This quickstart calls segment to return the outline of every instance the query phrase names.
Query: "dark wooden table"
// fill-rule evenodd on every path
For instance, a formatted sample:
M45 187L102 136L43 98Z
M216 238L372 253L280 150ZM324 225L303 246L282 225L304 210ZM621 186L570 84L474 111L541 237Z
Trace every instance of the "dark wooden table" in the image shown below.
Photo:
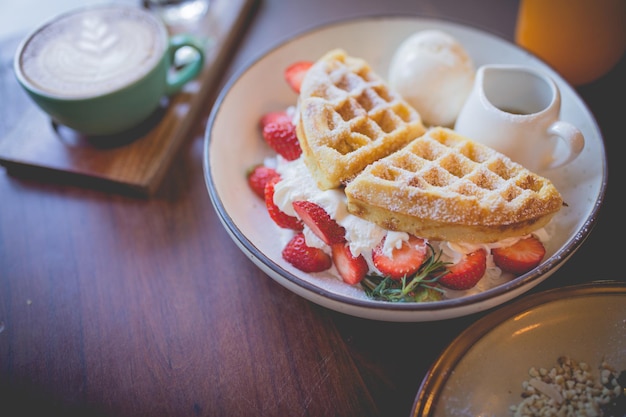
M234 244L221 225L208 198L202 171L203 134L210 109L207 105L190 138L183 145L158 191L150 198L138 198L48 180L45 176L26 178L0 171L0 416L35 416L44 415L125 417L158 416L408 416L419 385L435 358L459 332L484 314L432 323L388 323L356 318L325 309L287 291L254 266ZM402 14L447 19L475 26L512 40L518 1L469 1L347 0L289 1L261 1L220 82L269 47L301 31L340 18L379 14ZM617 149L625 131L623 103L626 68L623 61L608 76L577 89L595 115L605 137L610 173L608 192L595 229L574 258L532 292L598 279L625 279L622 271L624 211L618 202L626 172L626 165ZM27 101L17 87L3 84L0 90L0 134L4 134ZM0 43L3 69L10 67L10 53L7 42Z

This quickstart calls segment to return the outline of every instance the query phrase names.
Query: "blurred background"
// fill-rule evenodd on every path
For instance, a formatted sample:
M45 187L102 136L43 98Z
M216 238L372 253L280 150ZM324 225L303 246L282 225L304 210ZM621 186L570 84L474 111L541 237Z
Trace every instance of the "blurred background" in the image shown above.
M22 34L25 30L29 30L36 27L56 14L59 8L57 1L25 0L17 2L4 0L0 2L0 38L4 38ZM69 8L86 6L103 3L103 0L63 0L65 5ZM14 18L15 15L20 15L19 19ZM109 1L114 4L115 0Z

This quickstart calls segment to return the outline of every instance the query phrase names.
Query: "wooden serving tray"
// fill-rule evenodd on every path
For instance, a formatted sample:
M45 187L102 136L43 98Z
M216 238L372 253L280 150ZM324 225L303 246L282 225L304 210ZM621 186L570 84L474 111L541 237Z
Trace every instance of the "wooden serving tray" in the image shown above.
M46 114L28 100L13 127L0 140L0 162L10 175L34 178L57 179L67 183L148 197L157 189L182 143L190 136L201 112L208 105L207 98L211 96L238 36L252 16L257 0L212 0L207 15L192 27L181 28L169 27L172 33L189 31L208 38L207 54L204 68L200 75L169 100L165 100L160 108L142 125L123 134L105 137L85 137L66 127L54 125ZM17 89L21 88L11 72L3 82Z

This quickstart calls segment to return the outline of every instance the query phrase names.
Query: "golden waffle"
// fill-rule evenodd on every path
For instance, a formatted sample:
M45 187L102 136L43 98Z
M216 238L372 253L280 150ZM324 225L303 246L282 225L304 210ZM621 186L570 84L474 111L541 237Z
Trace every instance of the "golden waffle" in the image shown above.
M395 151L426 131L419 114L395 92L391 91L382 78L376 75L364 60L348 56L343 50L336 49L327 53L308 70L301 86L299 104L299 119L297 131L305 162L319 188L323 190L334 188L346 183L371 163Z
M402 149L370 165L347 185L345 190L349 212L389 230L402 231L429 239L457 242L480 243L494 242L509 237L526 235L547 224L563 205L562 197L550 181L528 170L497 151L463 137L449 129L439 127L431 129Z

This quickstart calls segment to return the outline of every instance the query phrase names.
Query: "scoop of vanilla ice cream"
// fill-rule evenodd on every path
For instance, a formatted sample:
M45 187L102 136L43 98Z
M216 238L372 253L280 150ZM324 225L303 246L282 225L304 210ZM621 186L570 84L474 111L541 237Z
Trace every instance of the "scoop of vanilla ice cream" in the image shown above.
M431 126L441 126L452 127L460 111L472 88L475 72L475 68L471 58L459 42L449 34L439 30L422 30L411 35L402 42L394 54L390 64L388 78L390 86L418 111L424 123Z

